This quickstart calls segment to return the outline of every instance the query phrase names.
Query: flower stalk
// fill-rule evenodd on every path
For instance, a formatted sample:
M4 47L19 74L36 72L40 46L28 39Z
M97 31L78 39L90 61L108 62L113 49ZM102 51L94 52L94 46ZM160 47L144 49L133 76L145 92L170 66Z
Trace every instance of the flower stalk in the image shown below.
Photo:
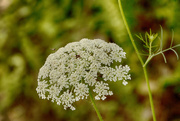
M123 21L126 28L131 41L133 46L140 61L143 66L144 63L140 55L136 45L133 38L130 30L125 17L124 14L122 7L121 0L118 0L119 6L120 11L122 16Z
M95 110L98 117L100 121L103 121L102 117L96 105L92 95L92 93L89 89L89 93L90 99Z
M142 57L141 57L136 45L133 38L130 30L125 17L124 14L121 2L121 0L118 0L119 7L123 20L129 36L133 46L140 61L142 66L146 81L148 89L149 99L152 113L153 117L153 121L156 121L156 119L154 107L153 102L152 95L151 91L148 77L146 67L147 63L152 59L150 57L149 59L146 64L145 62L144 64ZM152 39L154 39L153 37Z
M154 121L156 121L155 111L153 101L151 90L149 81L147 71L146 66L143 66L143 69L145 77L146 83L148 88L148 92L150 104L152 112L153 120Z

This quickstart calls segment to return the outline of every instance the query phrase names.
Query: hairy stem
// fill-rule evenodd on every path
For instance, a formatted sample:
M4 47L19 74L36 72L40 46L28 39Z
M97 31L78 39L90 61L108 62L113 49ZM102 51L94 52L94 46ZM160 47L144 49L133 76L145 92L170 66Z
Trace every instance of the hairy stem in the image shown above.
M146 67L144 64L144 63L140 55L136 45L133 38L128 25L126 21L126 19L124 15L124 13L122 7L121 0L118 0L120 10L124 23L128 33L133 46L140 61L143 68L144 73L148 89L148 91L150 103L151 108L153 117L153 121L156 121L156 119L154 107L153 102L152 95L151 91L148 77Z
M102 117L96 105L92 95L91 91L89 91L90 98L93 106L95 110L100 121L103 121Z

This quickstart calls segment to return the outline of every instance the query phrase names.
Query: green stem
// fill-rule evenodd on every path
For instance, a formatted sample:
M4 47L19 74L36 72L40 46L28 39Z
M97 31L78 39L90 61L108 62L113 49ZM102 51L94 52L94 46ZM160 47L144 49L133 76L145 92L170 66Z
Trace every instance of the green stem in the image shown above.
M147 65L154 56L155 55L151 55L150 57L149 55L146 61L143 66L144 67Z
M156 121L156 119L154 107L152 95L149 82L147 71L146 66L143 66L144 76L145 74L145 79L147 84L149 97L150 104L152 112L153 117L153 121Z
M91 91L89 91L90 98L94 108L100 121L103 121L101 114L100 114L99 110L98 110L93 98Z
M121 0L118 0L120 10L122 17L123 20L128 33L133 46L135 50L140 61L143 66L144 64L144 63L140 55L136 45L133 38L128 25L125 17L124 14L122 7Z
M149 53L150 57L151 55L151 54L152 42L150 42Z
M128 33L133 46L140 61L143 68L144 73L148 89L148 91L150 103L151 108L153 117L153 121L156 121L156 119L154 107L153 102L152 95L151 91L148 77L146 67L146 63L144 66L144 63L140 55L136 45L133 38L128 25L125 17L124 14L121 2L121 0L118 0L119 6L119 7L123 20Z

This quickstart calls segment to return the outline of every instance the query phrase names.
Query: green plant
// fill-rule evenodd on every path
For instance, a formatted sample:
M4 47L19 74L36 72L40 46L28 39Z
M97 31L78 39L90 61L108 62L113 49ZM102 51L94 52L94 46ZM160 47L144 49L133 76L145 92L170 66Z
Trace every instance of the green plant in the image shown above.
M173 41L173 35L172 38L171 43L169 48L163 50L162 44L163 40L163 30L161 26L161 37L159 38L160 42L160 44L153 45L153 42L157 39L158 35L157 33L153 35L150 29L150 33L147 33L146 31L145 38L145 39L143 38L141 34L140 35L136 35L144 44L144 45L148 51L148 57L144 62L141 56L133 38L127 22L124 14L121 2L121 0L118 0L120 11L126 28L129 35L131 41L138 57L141 63L144 73L144 74L146 81L148 89L149 97L149 99L151 107L153 118L154 121L156 121L156 117L154 107L152 95L150 86L149 82L148 75L146 67L148 63L149 63L152 58L160 54L162 54L162 55L164 59L165 63L167 62L164 53L165 52L169 50L172 50L176 55L178 60L179 58L177 52L173 49L180 46L180 44L173 46L172 47ZM174 36L174 33L173 34Z
M123 66L120 64L122 59L125 58L125 53L122 48L113 43L107 43L97 38L95 41L87 39L83 39L79 42L70 43L56 52L48 56L47 60L39 72L38 79L38 86L36 89L37 92L42 99L47 99L53 102L57 102L58 105L62 104L64 107L64 109L70 108L71 110L75 110L73 103L82 99L86 99L89 97L97 114L100 121L104 121L94 101L94 99L99 100L105 100L107 95L111 95L114 93L111 91L109 89L107 81L114 81L121 80L124 85L129 83L125 80L132 79L128 73L130 69L129 66ZM170 47L164 50L162 46L163 40L163 30L161 26L161 35L158 39L158 33L153 34L151 31L146 33L144 37L140 34L136 36L144 43L144 47L148 50L146 61L142 58L133 38L125 17L122 7L121 0L118 0L120 10L123 20L131 41L139 59L143 70L147 85L148 89L149 99L153 116L153 120L156 121L156 119L153 101L151 90L149 82L147 70L146 68L151 59L157 55L162 54L162 55L166 64L167 61L164 52L171 50L175 53L178 60L179 58L177 52L173 49L180 46L180 44L173 46L173 35L171 42ZM120 65L111 68L111 64L116 61ZM93 92L97 94L93 99ZM158 42L154 42L159 39L159 44Z

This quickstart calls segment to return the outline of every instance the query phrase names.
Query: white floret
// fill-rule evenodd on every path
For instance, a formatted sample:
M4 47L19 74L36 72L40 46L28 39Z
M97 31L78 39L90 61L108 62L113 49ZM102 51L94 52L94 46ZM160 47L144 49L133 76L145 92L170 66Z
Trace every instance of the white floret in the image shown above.
M79 99L84 99L85 98L86 100L89 95L89 90L88 86L82 83L80 83L76 85L74 90L76 97L76 101L81 100Z
M101 80L101 82L97 82L95 86L95 90L94 88L93 91L98 94L95 96L96 101L97 100L101 100L99 99L105 100L107 95L112 95L113 94L112 91L109 91L109 88L107 83L103 83Z
M64 107L65 111L69 106L69 108L74 109L76 109L72 106L73 102L75 102L74 95L72 93L72 91L71 93L68 89L67 91L63 93L60 97L61 103Z
M42 97L40 98L45 99L46 98L45 94L47 90L48 85L47 82L48 81L42 80L44 81L39 81L38 79L38 88L37 86L36 90L39 95L39 97Z

